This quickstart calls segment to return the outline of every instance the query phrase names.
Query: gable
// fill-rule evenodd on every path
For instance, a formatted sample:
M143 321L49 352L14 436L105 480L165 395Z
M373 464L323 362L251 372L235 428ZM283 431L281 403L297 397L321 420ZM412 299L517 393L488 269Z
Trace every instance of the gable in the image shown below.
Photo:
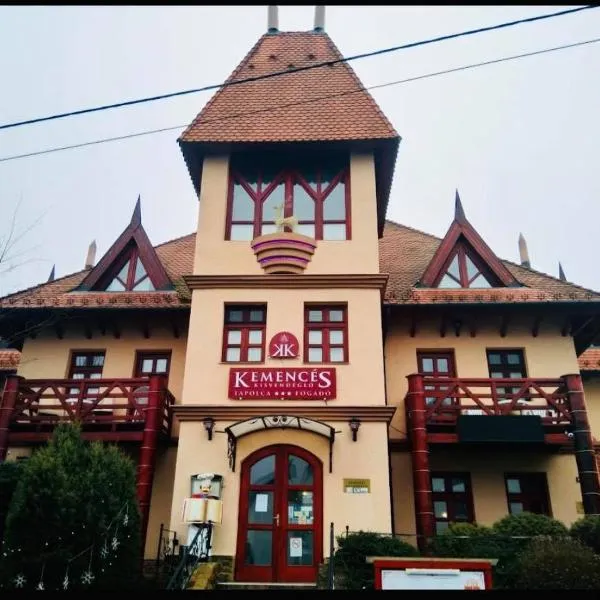
M168 290L174 288L141 223L141 217L140 198L138 198L130 223L97 264L82 281L78 287L78 291L98 291L115 292L134 291L138 292Z
M515 287L521 285L485 242L479 234L467 220L457 190L455 200L455 217L450 227L423 273L419 282L420 287L455 289L480 289L500 287Z

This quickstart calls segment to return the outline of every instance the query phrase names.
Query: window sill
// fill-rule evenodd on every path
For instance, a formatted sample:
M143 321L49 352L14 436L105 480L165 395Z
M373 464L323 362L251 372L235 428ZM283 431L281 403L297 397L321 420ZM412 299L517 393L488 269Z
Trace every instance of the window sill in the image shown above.
M306 367L312 367L310 366L319 367L334 367L340 365L349 365L350 363L349 361L345 361L343 362L332 362L334 363L326 362L319 363L313 362L303 362L302 364Z
M217 364L224 365L234 366L233 365L249 366L253 365L258 366L264 366L265 362L264 361L260 362L256 361L251 362L233 361L227 362L229 361L221 361Z

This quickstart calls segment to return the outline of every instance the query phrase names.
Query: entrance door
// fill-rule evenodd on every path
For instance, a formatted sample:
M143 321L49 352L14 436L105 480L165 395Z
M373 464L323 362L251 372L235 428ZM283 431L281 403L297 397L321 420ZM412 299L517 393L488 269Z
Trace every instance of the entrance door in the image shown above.
M278 445L264 448L252 454L242 463L236 565L236 581L288 582L316 582L318 565L322 560L322 465L318 458L298 447L289 445Z

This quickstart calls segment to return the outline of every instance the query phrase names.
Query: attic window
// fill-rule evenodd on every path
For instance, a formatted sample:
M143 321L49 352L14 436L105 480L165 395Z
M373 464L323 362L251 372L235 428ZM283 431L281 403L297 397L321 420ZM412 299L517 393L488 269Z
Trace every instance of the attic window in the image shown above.
M439 280L436 287L449 289L454 288L486 288L497 287L498 284L495 279L481 261L475 254L470 252L466 245L460 244L450 256Z
M104 289L108 292L137 291L155 291L155 288L146 269L143 264L137 248L133 248L129 254L125 257L125 262L120 262L120 267Z

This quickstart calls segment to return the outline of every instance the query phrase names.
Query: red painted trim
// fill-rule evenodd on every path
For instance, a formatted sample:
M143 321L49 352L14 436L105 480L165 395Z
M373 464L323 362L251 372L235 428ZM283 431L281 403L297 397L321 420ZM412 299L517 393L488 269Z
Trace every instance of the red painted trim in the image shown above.
M467 519L458 521L451 518L453 510L448 510L448 519L439 519L434 515L434 519L437 524L438 520L443 521L463 523L471 523L475 522L475 516L472 489L471 474L467 472L436 471L431 473L432 502L441 501L446 502L448 509L457 500L461 497L465 500L467 508ZM465 492L454 492L446 485L452 478L462 479L465 484ZM437 492L433 490L433 478L443 478L446 489L444 492Z
M235 581L251 581L312 582L316 581L318 568L323 559L323 471L322 462L311 453L297 446L281 444L264 447L251 454L242 462L241 471L236 555L235 564ZM272 491L274 501L273 512L280 515L279 526L274 524L251 525L251 529L273 531L273 544L272 565L268 566L245 565L245 542L248 525L248 499L250 489L258 491ZM287 566L287 530L313 530L313 566ZM310 488L313 492L313 511L314 521L312 526L287 525L287 510L288 490L301 490ZM313 485L288 485L287 480L287 459L289 455L297 456L307 461L313 467ZM275 485L250 485L250 469L256 462L270 455L275 455Z
M523 510L529 512L538 512L531 510L532 503L537 499L541 499L546 509L540 513L552 517L552 512L546 472L506 472L504 476L505 491L506 497L508 514L512 514L510 510L510 502L520 502L524 505ZM509 493L508 486L508 479L518 479L520 483L521 493ZM533 492L531 488L539 483L539 489Z
M349 359L348 313L348 309L347 304L313 305L309 304L305 304L304 315L304 342L303 347L304 357L303 359L305 364L341 364L348 363ZM343 344L330 344L330 330L343 330ZM309 361L309 348L322 348L322 359L320 362L314 361ZM331 348L342 348L343 352L343 362L331 362ZM322 331L321 344L309 344L309 331ZM309 321L309 312L318 310L323 311L323 320L319 322L315 322ZM343 311L342 321L330 321L330 311Z
M222 362L230 364L248 363L249 364L263 364L265 360L266 340L266 328L267 304L261 304L259 305L225 305L224 312L224 320L222 340ZM231 330L239 330L241 333L241 339L240 344L228 344L228 332ZM261 361L248 361L248 352L250 348L259 348L261 352ZM227 350L230 348L240 348L240 358L236 361L231 361L227 360ZM250 344L249 338L251 331L262 331L261 344ZM238 322L232 322L228 320L228 313L235 310L243 312L242 320ZM262 321L250 321L250 313L252 310L263 310L263 317Z
M484 561L472 561L468 560L464 561L442 561L433 559L429 560L412 561L407 559L403 560L401 559L396 561L392 560L375 560L373 564L375 571L375 589L382 590L382 570L403 570L411 568L436 569L457 569L463 571L479 571L483 572L486 590L492 589L493 585L492 574L492 564Z
M262 189L262 182L263 170L257 169L256 190L247 182L241 172L244 167L230 164L225 231L225 239L230 241L232 225L253 225L253 238L260 237L263 223L274 223L274 216L263 215L263 206L276 186L283 184L284 217L292 216L293 210L294 186L299 184L315 203L314 220L299 220L299 225L306 224L315 225L315 239L323 240L323 227L327 224L346 224L346 240L351 240L351 206L350 183L350 165L343 166L326 187L322 186L323 168L316 168L317 186L316 190L311 187L299 169L282 168L266 187ZM254 214L252 220L239 220L233 221L233 208L234 188L236 184L240 184L254 203ZM325 202L333 190L341 181L344 185L345 219L324 219L323 211Z
M165 379L161 376L153 375L149 377L148 405L143 409L145 418L137 472L137 495L142 518L141 527L142 548L145 544L148 523L153 480L156 460L156 451L161 427L160 420L163 410L165 386Z
M171 366L172 350L136 350L135 355L134 367L131 375L135 378L147 377L151 375L160 375L165 377L165 381L168 382ZM165 373L156 373L154 370L156 366L156 361L160 359L167 359L167 369ZM150 373L142 373L142 361L149 359L154 360L153 371Z
M494 253L468 221L458 221L454 220L451 225L422 276L420 282L423 287L434 287L434 283L441 278L453 252L462 235L466 241L472 248L474 252L503 286L519 285L519 283L507 268Z
M152 282L156 290L167 290L173 287L164 267L160 261L141 223L132 223L125 229L96 265L84 279L79 286L78 290L102 290L112 279L118 273L132 252L137 251Z

